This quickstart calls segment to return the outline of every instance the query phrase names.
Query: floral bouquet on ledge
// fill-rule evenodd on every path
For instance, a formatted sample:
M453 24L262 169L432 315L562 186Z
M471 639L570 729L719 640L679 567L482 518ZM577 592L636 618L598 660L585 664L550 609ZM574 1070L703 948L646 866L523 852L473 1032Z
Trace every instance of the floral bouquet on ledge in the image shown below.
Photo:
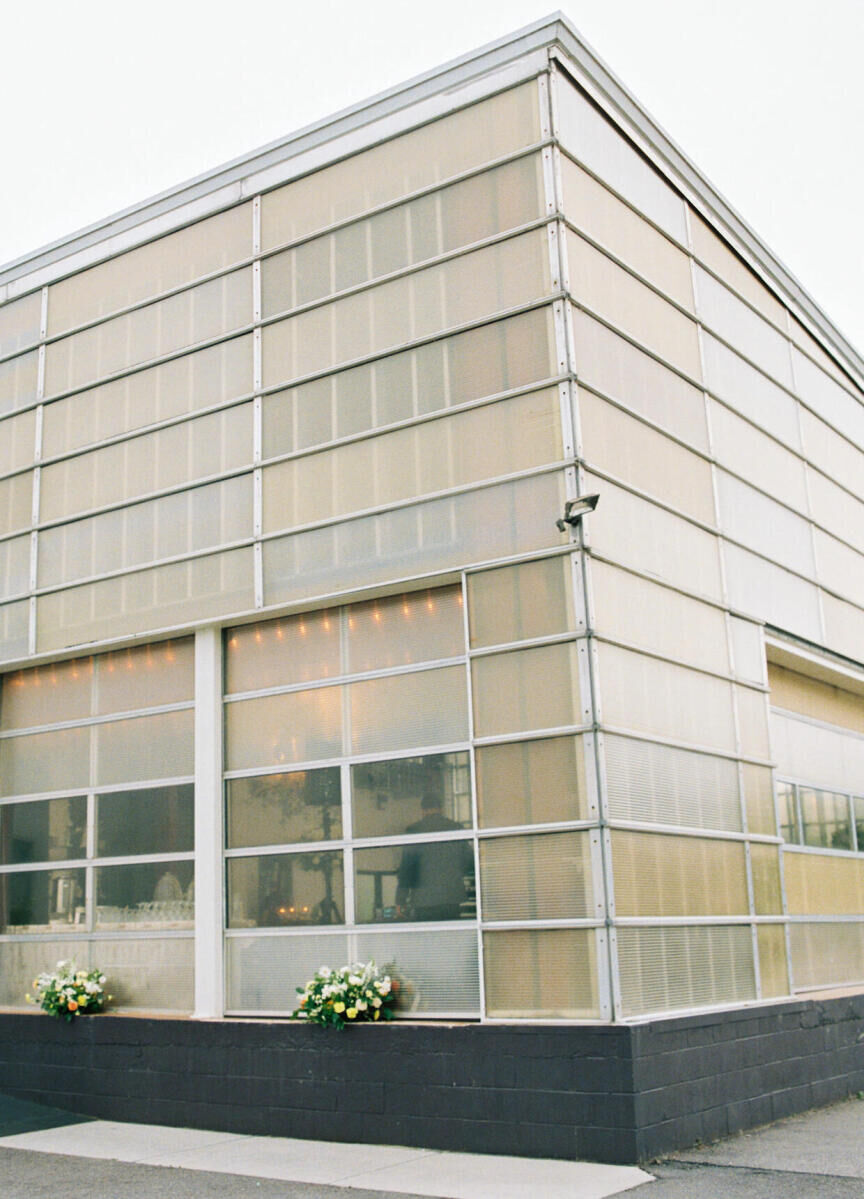
M322 966L304 986L296 988L301 998L292 1016L309 1022L341 1029L348 1023L354 1023L392 1019L399 987L397 980L379 971L373 960L366 964L358 963L335 970Z
M104 993L106 978L98 969L89 971L75 970L73 962L60 960L54 973L44 972L33 981L36 996L26 995L26 1000L41 1007L48 1014L70 1021L77 1015L100 1012L113 997Z

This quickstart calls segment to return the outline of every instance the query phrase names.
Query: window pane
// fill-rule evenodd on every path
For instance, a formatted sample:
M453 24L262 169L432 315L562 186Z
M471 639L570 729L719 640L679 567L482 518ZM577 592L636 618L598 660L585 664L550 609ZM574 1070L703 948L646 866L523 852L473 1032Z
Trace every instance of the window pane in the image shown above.
M516 929L485 932L483 937L487 1012L490 1017L505 1019L591 1019L600 1016L594 930L583 929ZM519 979L519 985L514 987L514 979Z
M583 918L595 915L589 837L587 832L567 832L490 839L480 841L480 868L483 921L571 918Z
M99 724L94 729L96 748L96 783L107 784L189 776L194 772L194 713L190 709Z
M38 354L33 352L0 363L0 415L18 409L35 400L37 395L38 365Z
M586 819L588 814L582 737L558 737L554 738L483 747L476 749L476 761L479 823L481 827L493 827Z
M97 854L103 857L188 851L194 849L194 787L190 784L172 787L147 789L99 795L97 799Z
M458 656L464 652L464 637L461 588L457 586L424 591L351 605L347 608L348 648L348 665L350 674Z
M572 584L572 564L569 555L469 575L468 588L471 646L476 647L500 644L552 635L573 630L575 626Z
M191 928L194 921L194 869L192 861L173 861L168 863L153 862L96 868L95 873L96 901L95 924L99 927L107 926L112 929Z
M234 693L323 679L341 674L340 635L340 615L336 610L326 610L233 628L226 631L226 693Z
M0 863L5 865L86 857L86 797L78 796L39 802L0 805Z
M340 774L337 767L316 770L259 776L230 780L227 784L227 819L226 844L229 848L334 839L342 837L342 819Z
M444 921L473 918L476 914L473 846L471 840L437 840L402 846L387 846L355 851L355 905L358 924L385 921ZM413 831L440 831L454 824L443 825L440 813L428 812Z
M475 718L475 735L482 736L582 724L584 714L580 703L576 644L567 643L481 657L472 661L473 699Z
M315 853L291 854L232 859L227 862L229 928L282 927L340 924L344 922L344 890L342 852L328 851Z
M777 804L779 815L780 835L786 842L798 844L802 842L802 838L798 820L796 799L794 784L779 781L776 785Z
M849 814L849 800L848 796L805 787L798 787L803 827L803 844L814 846L847 850L852 848L852 839Z
M463 741L468 737L468 721L465 671L462 665L381 678L351 684L349 691L352 752L359 754L382 752Z
M0 355L5 355L39 341L41 313L41 291L37 290L19 299L0 305Z
M726 341L742 350L745 355L769 374L788 387L792 387L791 361L789 344L785 337L749 308L730 291L697 265L695 269L698 308L703 320Z
M0 930L4 933L62 933L79 931L85 917L85 870L81 868L44 871L30 871L0 875Z
M471 825L471 795L469 758L466 752L405 758L351 765L351 774L354 836L359 837L393 836L408 833L444 831L448 828L465 828Z
M87 785L90 780L90 727L76 727L49 732L0 739L0 792L7 796L56 791L65 791Z
M8 418L0 424L0 475L30 465L33 460L35 441L35 411L31 410L18 416Z
M342 687L325 687L231 703L226 708L226 764L229 769L243 769L261 766L272 766L337 757L342 752Z

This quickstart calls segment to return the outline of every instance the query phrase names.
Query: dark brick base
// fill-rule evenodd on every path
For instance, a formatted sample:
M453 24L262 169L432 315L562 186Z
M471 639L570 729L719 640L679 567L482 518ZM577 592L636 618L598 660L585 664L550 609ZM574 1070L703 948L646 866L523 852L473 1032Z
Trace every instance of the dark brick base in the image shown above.
M512 1026L395 1024L358 1026L341 1033L284 1022L208 1021L101 1016L82 1018L68 1025L39 1014L0 1014L0 1091L103 1118L249 1133L623 1163L631 1163L732 1133L864 1090L864 996L820 1002L810 1001L625 1026Z

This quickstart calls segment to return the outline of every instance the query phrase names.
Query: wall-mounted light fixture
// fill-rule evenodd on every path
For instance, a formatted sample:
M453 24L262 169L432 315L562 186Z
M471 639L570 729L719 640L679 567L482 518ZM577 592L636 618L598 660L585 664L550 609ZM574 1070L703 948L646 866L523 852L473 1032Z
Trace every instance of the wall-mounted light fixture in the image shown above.
M595 509L599 498L599 494L593 494L566 501L563 517L558 519L556 523L559 531L564 532L568 525L572 527L578 524L582 517Z

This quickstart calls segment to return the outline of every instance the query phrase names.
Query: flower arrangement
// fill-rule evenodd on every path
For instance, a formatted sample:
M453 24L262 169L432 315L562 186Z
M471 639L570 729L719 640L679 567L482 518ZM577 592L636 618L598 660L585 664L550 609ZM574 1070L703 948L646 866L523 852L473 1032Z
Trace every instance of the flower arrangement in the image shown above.
M399 990L399 982L379 970L373 960L366 964L358 963L335 970L322 966L304 986L296 988L301 998L292 1016L309 1022L341 1029L348 1023L354 1023L392 1019Z
M113 996L105 994L106 977L97 969L87 971L75 970L73 962L60 960L54 973L44 972L34 979L33 986L36 992L35 996L26 995L26 1001L39 1005L46 1013L70 1021L77 1015L99 1012Z

